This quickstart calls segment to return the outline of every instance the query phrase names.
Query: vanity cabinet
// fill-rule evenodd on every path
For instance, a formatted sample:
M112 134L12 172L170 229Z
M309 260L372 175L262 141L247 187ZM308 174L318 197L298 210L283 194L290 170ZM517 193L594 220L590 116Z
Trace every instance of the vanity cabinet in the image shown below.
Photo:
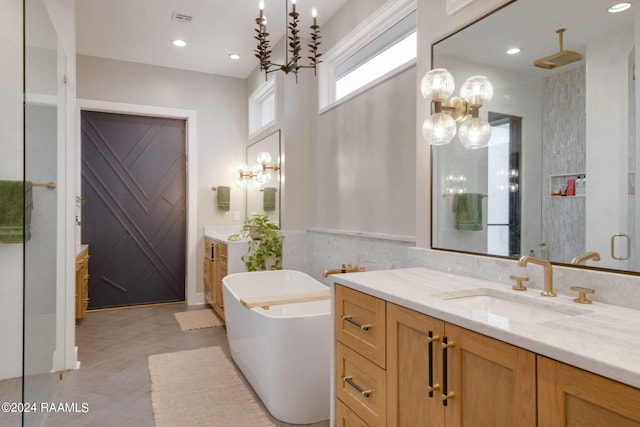
M89 256L88 247L86 247L76 256L75 271L75 283L76 287L75 298L75 315L77 321L85 317L87 310L89 301L88 288L89 273L88 268Z
M536 354L351 289L335 285L336 345L336 425L359 425L357 421L372 426L474 426L483 419L483 425L500 426L536 426Z
M538 393L538 418L540 426L599 426L640 427L640 390L554 360L539 355L537 359Z
M224 320L224 307L222 295L222 280L227 274L227 244L216 240L205 237L204 254L203 267L204 293L206 302L211 305L214 311Z

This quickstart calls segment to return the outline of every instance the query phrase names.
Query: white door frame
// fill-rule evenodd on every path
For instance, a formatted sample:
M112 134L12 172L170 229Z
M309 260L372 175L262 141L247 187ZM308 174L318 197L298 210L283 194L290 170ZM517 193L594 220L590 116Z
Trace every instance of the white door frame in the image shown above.
M196 111L171 108L83 99L77 99L77 147L76 160L77 164L76 185L78 192L81 187L81 129L81 111L85 110L101 112L169 118L186 120L185 150L186 154L186 180L187 184L186 205L186 240L185 257L186 267L185 276L187 305L203 304L203 296L196 293L196 263L199 258L196 256L197 242L197 161L197 140ZM79 229L76 238L76 244L81 244Z

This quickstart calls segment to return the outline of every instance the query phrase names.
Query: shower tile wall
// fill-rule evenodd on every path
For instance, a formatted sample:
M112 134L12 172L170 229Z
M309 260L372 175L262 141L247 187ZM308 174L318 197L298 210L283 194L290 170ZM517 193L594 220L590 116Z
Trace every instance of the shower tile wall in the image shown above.
M585 107L586 103L585 90L585 66L576 68L544 78L543 87L543 175L544 183L542 201L542 241L546 242L549 258L555 260L567 263L574 257L585 252L585 220L585 197L550 197L548 183L551 175L559 175L583 173L586 169L586 157L585 140L586 136ZM580 88L579 92L574 88Z

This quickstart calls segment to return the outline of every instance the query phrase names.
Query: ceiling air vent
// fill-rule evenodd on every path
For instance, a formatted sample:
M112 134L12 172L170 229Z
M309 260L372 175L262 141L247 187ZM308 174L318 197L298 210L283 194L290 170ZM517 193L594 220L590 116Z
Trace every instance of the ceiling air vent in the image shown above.
M191 23L193 19L193 17L188 15L176 12L173 12L171 20L176 22L183 23Z

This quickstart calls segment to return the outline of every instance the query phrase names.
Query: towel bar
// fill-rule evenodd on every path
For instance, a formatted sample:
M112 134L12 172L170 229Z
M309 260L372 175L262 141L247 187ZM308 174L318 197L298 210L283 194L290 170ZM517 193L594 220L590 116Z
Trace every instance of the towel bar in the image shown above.
M455 196L457 194L453 194L443 193L442 196L443 198ZM482 198L488 198L489 196L485 194L481 194ZM468 194L466 193L459 193L462 194Z
M46 183L34 183L33 182L32 187L45 187L50 190L52 190L56 188L56 184L53 182L50 181Z

